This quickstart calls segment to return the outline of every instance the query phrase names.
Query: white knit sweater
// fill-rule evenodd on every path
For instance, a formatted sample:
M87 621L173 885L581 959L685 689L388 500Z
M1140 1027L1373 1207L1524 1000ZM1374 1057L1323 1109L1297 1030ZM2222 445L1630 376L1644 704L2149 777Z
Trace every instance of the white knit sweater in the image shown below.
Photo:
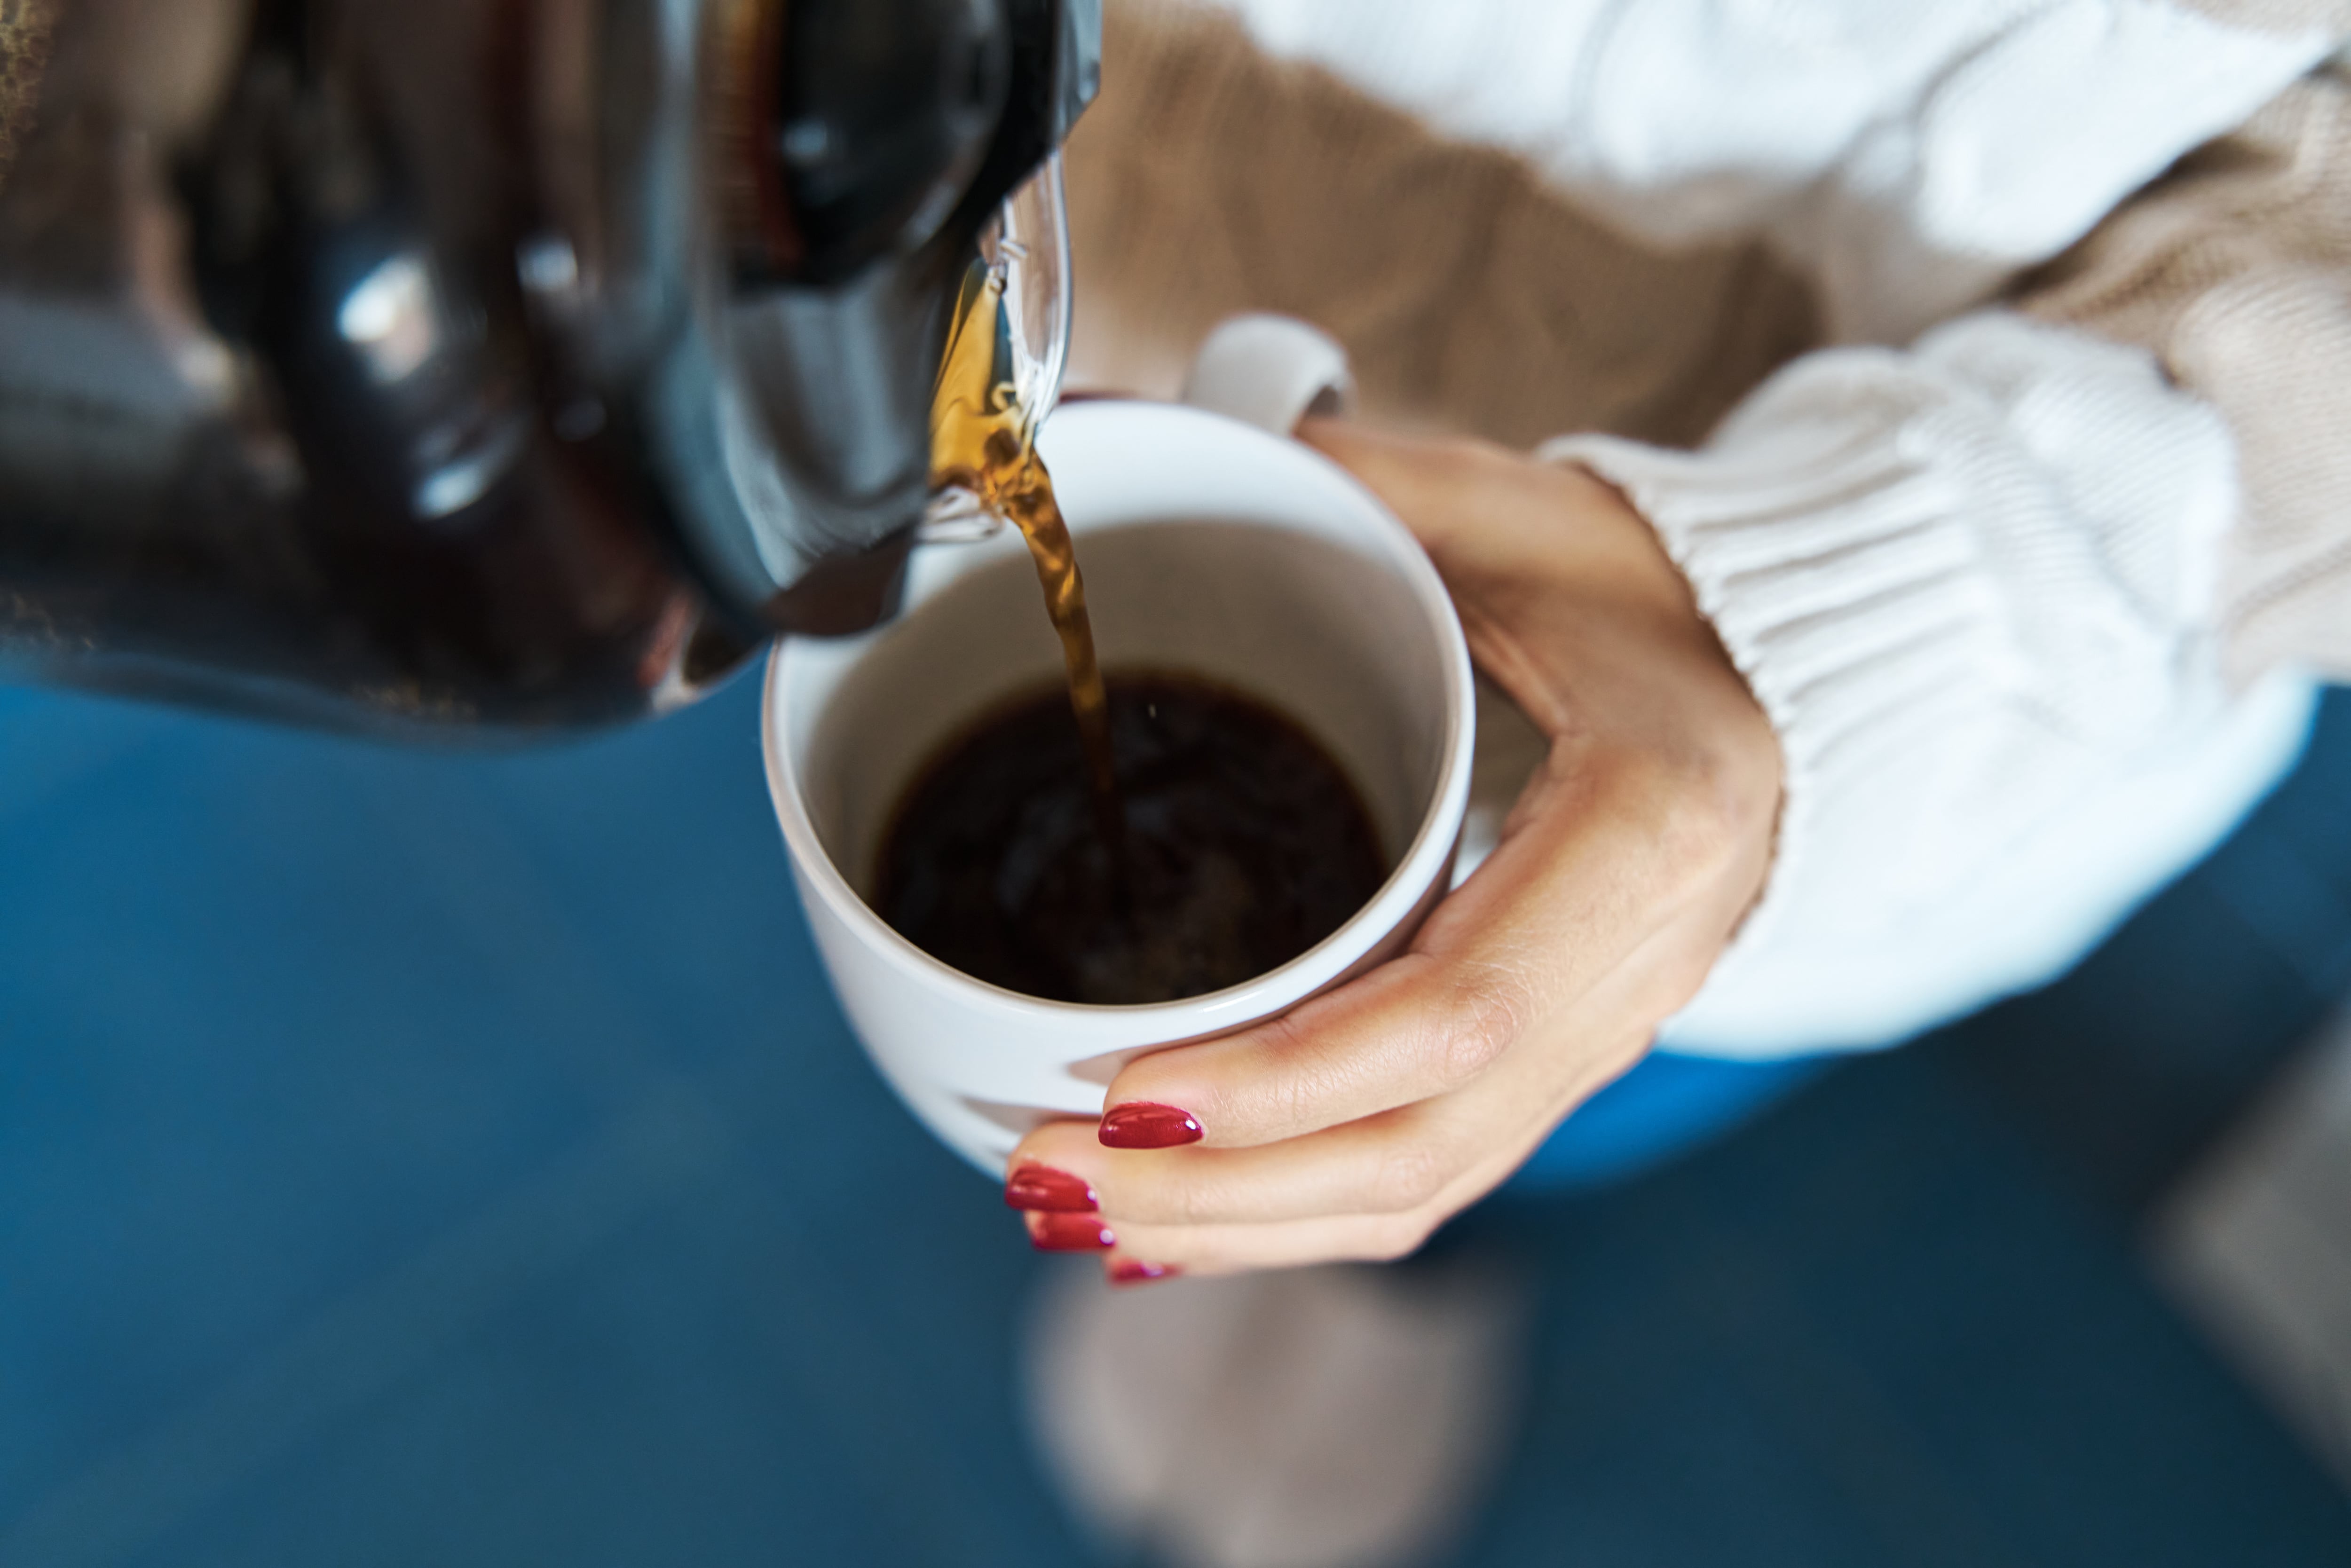
M1450 135L1510 149L1621 225L1667 242L1760 231L1814 277L1836 342L1772 378L1695 455L1571 435L1547 448L1617 481L1656 528L1780 729L1790 768L1781 848L1765 900L1667 1042L1689 1052L1750 1057L1886 1044L2068 967L2135 904L2214 843L2288 767L2306 729L2314 686L2288 671L2232 689L2210 624L2219 549L2241 511L2235 441L2218 414L2168 383L2151 355L1982 306L2011 276L2074 245L2125 197L2197 145L2241 122L2340 47L2323 4L2270 5L2261 28L2152 0L1228 0L1268 50L1318 61Z

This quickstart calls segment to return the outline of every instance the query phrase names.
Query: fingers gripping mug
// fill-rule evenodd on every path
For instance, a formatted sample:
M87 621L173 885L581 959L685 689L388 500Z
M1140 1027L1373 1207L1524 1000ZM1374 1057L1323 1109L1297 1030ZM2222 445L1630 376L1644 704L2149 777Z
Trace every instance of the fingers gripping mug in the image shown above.
M1259 697L1301 723L1344 766L1369 810L1391 873L1375 896L1332 936L1282 967L1212 995L1143 1006L1084 1006L1016 995L954 970L900 937L868 904L893 808L940 745L1007 696L1061 679L1062 664L1025 545L1016 532L915 552L899 619L854 640L782 643L768 667L763 728L768 778L799 894L836 994L869 1053L908 1107L946 1143L992 1176L1032 1127L1053 1117L1100 1115L1106 1084L1136 1054L1228 1033L1263 1020L1400 952L1448 884L1471 780L1475 713L1470 662L1448 594L1405 527L1347 473L1286 435L1303 414L1345 397L1344 356L1318 331L1276 317L1228 321L1204 346L1181 405L1112 401L1075 403L1054 413L1040 442L1077 547L1104 666L1187 672Z

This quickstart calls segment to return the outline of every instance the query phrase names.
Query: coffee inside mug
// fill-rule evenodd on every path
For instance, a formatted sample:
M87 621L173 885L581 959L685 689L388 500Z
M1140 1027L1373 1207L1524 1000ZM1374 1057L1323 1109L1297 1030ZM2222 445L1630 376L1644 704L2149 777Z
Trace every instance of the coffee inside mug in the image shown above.
M1341 530L1298 520L1152 517L1088 520L1073 518L1102 660L1109 670L1147 670L1200 677L1265 702L1305 729L1343 768L1367 810L1391 876L1411 851L1433 809L1451 737L1447 714L1449 673L1411 591L1387 561ZM1016 539L944 548L953 559L923 562L932 574L905 616L841 669L792 745L811 823L834 869L871 907L883 840L899 800L940 747L992 709L1061 678L1061 651L1043 617L1035 575Z

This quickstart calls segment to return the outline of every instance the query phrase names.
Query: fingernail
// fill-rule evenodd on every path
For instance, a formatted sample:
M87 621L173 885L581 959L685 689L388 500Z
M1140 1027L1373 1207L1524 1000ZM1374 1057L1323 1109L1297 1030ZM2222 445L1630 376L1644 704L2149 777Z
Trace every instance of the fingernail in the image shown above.
M1176 1107L1148 1103L1134 1103L1114 1107L1102 1117L1098 1134L1102 1145L1119 1149L1165 1149L1199 1142L1205 1134L1200 1124L1188 1113Z
M1042 1165L1027 1165L1015 1171L1006 1183L1005 1203L1013 1209L1033 1212L1080 1214L1094 1212L1100 1205L1092 1187L1080 1177Z
M1179 1277L1182 1271L1179 1266L1156 1264L1132 1260L1119 1260L1109 1267L1107 1276L1111 1285L1124 1288Z
M1032 1244L1039 1251L1054 1252L1107 1251L1116 1244L1113 1233L1095 1218L1084 1214L1042 1213L1032 1216L1030 1229Z

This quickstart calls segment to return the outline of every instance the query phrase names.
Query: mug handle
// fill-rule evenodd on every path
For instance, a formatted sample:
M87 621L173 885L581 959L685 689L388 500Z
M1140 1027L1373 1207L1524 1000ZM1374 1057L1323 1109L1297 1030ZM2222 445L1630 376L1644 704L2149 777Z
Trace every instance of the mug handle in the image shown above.
M1345 350L1327 333L1295 318L1261 313L1230 317L1211 331L1196 354L1181 394L1183 403L1243 422L1279 435L1289 436L1305 417L1352 413L1356 388Z

